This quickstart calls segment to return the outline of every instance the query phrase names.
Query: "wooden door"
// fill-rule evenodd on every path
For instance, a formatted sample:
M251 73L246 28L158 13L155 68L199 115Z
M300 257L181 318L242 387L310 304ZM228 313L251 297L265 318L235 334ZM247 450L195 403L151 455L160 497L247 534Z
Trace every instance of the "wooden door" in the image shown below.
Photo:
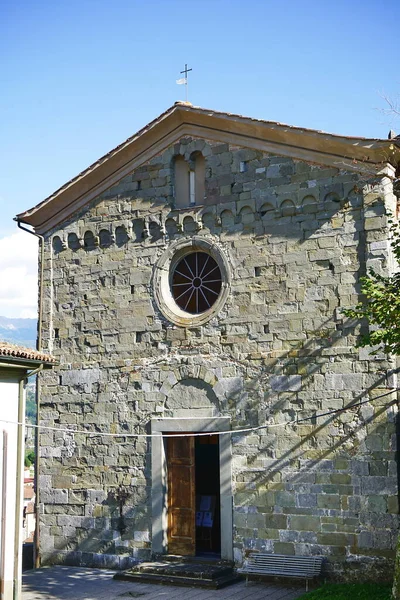
M187 555L195 555L195 466L194 437L189 435L184 437L167 437L168 499L168 554Z

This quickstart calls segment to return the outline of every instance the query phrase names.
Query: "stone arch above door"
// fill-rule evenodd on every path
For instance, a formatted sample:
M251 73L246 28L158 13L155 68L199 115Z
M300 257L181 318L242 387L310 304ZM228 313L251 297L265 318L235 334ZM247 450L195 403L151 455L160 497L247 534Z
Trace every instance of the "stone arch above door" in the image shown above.
M168 412L173 412L176 417L176 412L189 411L205 411L219 412L219 401L213 390L212 386L203 380L198 378L188 377L179 381L170 389L165 402L165 410Z
M233 400L237 401L243 391L244 384L242 376L226 377L218 377L215 371L203 365L182 365L169 370L159 391L164 395L163 410L165 417L183 417L188 416L195 411L197 417L207 417L220 416L230 409Z

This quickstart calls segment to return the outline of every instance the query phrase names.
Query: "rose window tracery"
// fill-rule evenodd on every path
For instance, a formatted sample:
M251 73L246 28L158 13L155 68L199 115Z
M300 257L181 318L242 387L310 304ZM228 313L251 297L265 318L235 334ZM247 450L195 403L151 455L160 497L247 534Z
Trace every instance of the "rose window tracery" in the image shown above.
M220 267L210 254L203 252L194 252L184 256L177 264L173 270L171 284L171 289L174 300L179 307L186 312L195 315L202 313L210 309L214 305L220 294L222 285L222 277Z

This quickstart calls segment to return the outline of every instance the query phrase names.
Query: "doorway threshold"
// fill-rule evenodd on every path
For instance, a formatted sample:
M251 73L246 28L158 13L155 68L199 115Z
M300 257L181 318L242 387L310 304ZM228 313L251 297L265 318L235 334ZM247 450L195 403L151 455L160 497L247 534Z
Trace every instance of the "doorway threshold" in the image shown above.
M228 561L221 559L220 553L204 552L199 552L192 556L178 555L173 555L173 554L157 556L157 560L171 562L176 562L178 561L188 563L213 564L217 563L225 565L233 565L233 562Z

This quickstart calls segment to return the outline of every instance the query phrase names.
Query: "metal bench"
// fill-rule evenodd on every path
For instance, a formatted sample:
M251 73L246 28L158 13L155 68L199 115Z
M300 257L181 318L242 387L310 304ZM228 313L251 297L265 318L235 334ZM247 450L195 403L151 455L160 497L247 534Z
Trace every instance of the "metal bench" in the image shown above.
M301 578L306 580L306 591L308 591L308 580L312 579L320 575L322 566L323 558L319 556L303 556L285 555L261 553L252 553L246 560L243 568L237 570L238 572L246 575L246 584L248 580L250 574L258 575L273 576L278 576L290 578Z

